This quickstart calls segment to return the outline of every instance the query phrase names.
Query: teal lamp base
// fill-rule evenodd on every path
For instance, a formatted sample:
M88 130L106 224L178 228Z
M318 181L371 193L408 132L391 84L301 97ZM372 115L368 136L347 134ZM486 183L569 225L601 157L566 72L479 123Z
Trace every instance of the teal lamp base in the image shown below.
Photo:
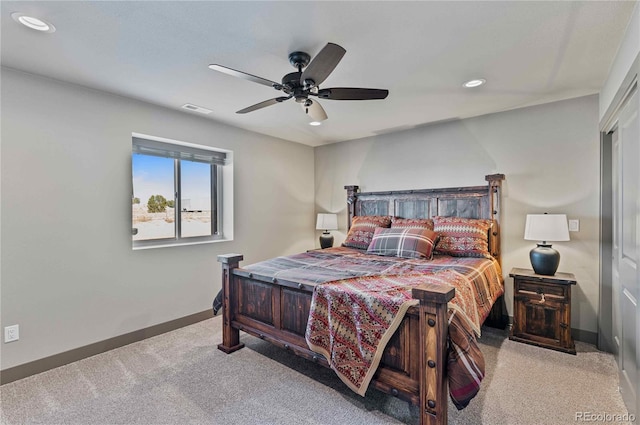
M326 231L321 234L319 239L321 248L323 249L330 248L333 246L334 241L334 237L327 231Z
M552 248L552 244L537 244L537 247L530 251L530 258L531 264L536 274L553 276L556 272L558 268L560 259L560 255L558 251Z

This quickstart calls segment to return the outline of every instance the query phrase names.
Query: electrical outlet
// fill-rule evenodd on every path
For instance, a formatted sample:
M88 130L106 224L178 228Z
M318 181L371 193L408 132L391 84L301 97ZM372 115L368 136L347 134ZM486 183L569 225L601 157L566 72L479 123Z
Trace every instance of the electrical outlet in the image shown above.
M19 325L11 325L13 326L8 326L3 329L5 329L4 342L6 343L19 340Z

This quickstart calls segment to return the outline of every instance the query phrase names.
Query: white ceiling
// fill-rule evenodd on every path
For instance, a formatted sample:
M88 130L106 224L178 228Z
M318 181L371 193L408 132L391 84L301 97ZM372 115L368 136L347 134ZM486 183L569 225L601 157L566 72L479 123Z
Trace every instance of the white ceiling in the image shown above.
M259 2L169 1L45 1L23 2L1 1L1 61L4 66L110 92L177 109L186 102L213 110L208 118L253 131L313 146L371 136L446 120L463 118L596 93L604 82L636 2L629 1L577 2L559 1L537 2L512 1L384 2L342 1ZM207 64L216 63L276 81L295 69L287 62L290 51L303 50L313 56L329 41L343 46L348 52L321 87L365 87L390 89L387 100L357 101L321 100L329 118L321 127L308 126L309 119L293 100L240 116L234 111L283 94L270 88L210 70ZM11 12L23 12L52 22L58 30L53 33L40 33L13 22ZM461 83L472 78L486 78L487 85L474 89L464 89Z

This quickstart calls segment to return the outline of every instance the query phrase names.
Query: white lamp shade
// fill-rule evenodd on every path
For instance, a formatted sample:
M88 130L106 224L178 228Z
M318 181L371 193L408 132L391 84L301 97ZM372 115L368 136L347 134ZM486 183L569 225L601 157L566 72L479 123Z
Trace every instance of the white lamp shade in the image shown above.
M524 238L526 240L543 241L541 242L554 241L570 241L567 218L565 214L528 214L526 220Z
M337 214L318 213L317 216L316 230L338 230L337 221Z

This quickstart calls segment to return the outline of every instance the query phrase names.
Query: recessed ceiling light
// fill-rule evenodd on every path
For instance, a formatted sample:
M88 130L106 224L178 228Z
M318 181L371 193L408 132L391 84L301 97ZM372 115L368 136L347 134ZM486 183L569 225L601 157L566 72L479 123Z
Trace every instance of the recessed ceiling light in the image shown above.
M19 12L15 12L11 14L13 20L24 25L30 28L38 31L51 33L56 31L55 27L51 24L41 19L26 15Z
M474 80L470 80L464 83L463 86L467 88L471 88L480 86L486 83L486 80L484 79L472 79Z
M313 121L309 123L309 125L314 126L320 126L321 124L321 122L317 121Z

